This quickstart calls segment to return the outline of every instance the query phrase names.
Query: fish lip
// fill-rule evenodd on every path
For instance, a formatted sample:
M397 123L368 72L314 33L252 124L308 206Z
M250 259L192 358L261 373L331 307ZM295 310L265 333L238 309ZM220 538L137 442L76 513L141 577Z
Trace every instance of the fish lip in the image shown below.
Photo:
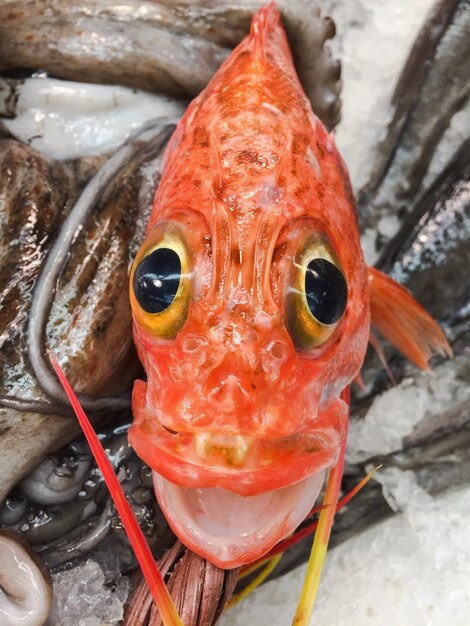
M243 462L230 464L228 455L214 454L204 458L194 452L197 434L189 432L168 431L143 405L134 404L134 421L129 431L129 442L139 457L155 471L169 481L180 486L198 488L219 487L246 496L286 487L336 463L342 441L346 433L347 405L340 400L335 400L329 408L337 412L344 427L339 432L332 428L315 429L276 439L249 438L250 451ZM234 439L243 436L233 435Z
M245 470L217 467L206 467L186 461L175 455L169 454L164 448L154 445L150 450L148 445L144 451L129 430L129 443L148 466L169 481L177 485L194 488L204 488L219 487L246 496L258 495L263 492L283 488L307 478L313 474L335 464L338 456L339 448L329 448L310 455L308 464L304 458L298 460L287 467L281 463L274 467Z
M154 471L152 475L156 497L172 529L185 545L220 568L229 569L241 566L263 556L280 541L292 533L310 512L319 494L324 481L325 470L321 470L311 476L292 485L249 497L245 497L220 488L189 488L173 484Z

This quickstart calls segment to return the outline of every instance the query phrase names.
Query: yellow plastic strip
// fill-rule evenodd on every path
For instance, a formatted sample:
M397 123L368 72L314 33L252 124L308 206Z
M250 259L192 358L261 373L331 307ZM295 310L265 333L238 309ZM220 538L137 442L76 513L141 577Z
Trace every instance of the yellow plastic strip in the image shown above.
M240 592L232 597L228 603L226 608L230 608L242 600L246 597L264 581L274 569L282 558L282 553L271 558L268 563L259 574L259 575Z
M323 504L328 506L321 511L304 582L300 598L292 624L294 626L307 626L309 621L316 597L333 522L336 509L343 471L346 442L346 437L343 442L339 458L335 466L331 469L324 497Z
M241 569L237 580L242 580L268 563L273 557L266 557L266 558L256 561L252 565L244 566ZM283 554L284 550L283 552L280 554ZM275 556L277 555L272 555Z

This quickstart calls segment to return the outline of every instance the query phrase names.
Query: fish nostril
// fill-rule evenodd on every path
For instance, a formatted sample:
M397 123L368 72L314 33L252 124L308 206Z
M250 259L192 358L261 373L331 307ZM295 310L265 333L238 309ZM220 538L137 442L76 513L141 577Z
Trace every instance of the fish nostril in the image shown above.
M190 354L198 351L201 346L201 342L197 337L189 336L182 339L181 346L184 353Z
M280 361L285 359L286 353L287 352L285 346L280 342L276 341L271 343L268 349L273 358Z

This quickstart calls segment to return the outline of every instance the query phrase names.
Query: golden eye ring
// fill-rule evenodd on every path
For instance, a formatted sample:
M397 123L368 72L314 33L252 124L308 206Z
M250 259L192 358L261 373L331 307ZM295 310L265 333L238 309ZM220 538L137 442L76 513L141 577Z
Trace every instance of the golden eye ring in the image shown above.
M155 234L151 238L151 244L140 251L135 260L130 274L130 297L132 310L138 324L151 334L164 339L174 338L186 320L191 293L192 263L185 243L177 228L163 223L156 230Z
M297 349L301 351L307 351L322 345L329 339L340 322L346 311L348 292L346 279L338 258L325 235L316 234L310 236L300 250L294 255L292 266L288 274L285 296L286 325Z

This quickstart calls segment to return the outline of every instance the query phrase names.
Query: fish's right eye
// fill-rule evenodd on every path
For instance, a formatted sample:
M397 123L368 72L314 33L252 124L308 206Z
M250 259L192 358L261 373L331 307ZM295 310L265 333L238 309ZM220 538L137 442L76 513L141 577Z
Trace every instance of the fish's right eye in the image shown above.
M142 309L148 313L161 313L171 305L177 295L181 279L181 261L178 253L170 248L162 247L155 250L149 254L140 262L135 271L133 279L133 287L135 296Z
M153 336L166 339L174 338L187 319L188 307L192 294L193 272L192 261L181 233L175 228L163 226L157 233L152 245L140 251L131 270L130 283L130 297L132 310L136 323L142 327Z

